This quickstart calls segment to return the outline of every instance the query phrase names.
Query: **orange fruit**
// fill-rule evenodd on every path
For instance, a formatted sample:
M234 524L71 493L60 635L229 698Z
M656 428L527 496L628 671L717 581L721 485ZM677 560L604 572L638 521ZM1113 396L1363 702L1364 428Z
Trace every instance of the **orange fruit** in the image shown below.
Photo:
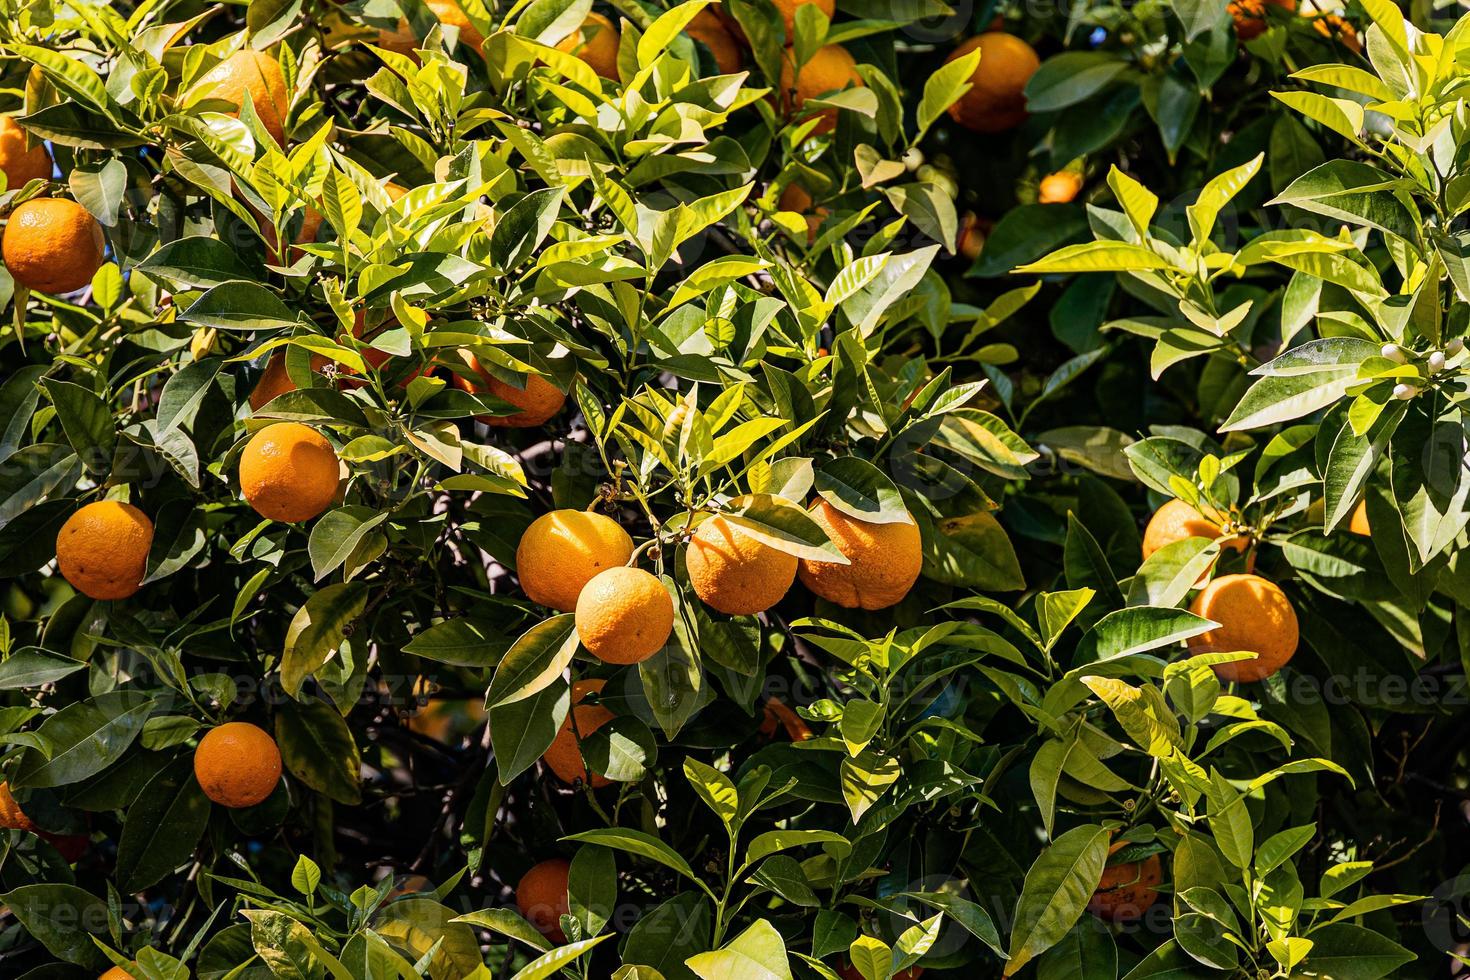
M1145 529L1142 544L1142 555L1145 560L1165 546L1190 537L1220 538L1223 532L1222 528L1185 501L1174 499L1165 503L1151 517ZM1248 540L1242 536L1235 536L1224 542L1222 546L1241 552L1248 546Z
M810 193L802 186L794 182L786 185L778 200L778 208L783 211L792 211L805 215L808 232L808 243L815 241L821 225L830 212L826 207L813 207L814 202Z
M579 29L561 40L556 46L560 50L576 56L593 68L598 75L616 81L619 77L617 64L620 38L616 25L604 15L594 12L588 15Z
M686 567L691 587L704 603L720 612L732 615L752 615L765 611L782 599L794 581L798 563L796 557L765 544L739 526L719 514L702 522L691 537L686 554Z
M785 33L785 39L788 46L793 43L795 36L795 22L797 9L803 6L814 5L830 20L835 15L835 0L772 0L781 18Z
M133 980L133 975L122 968L118 966L114 966L99 976L99 980Z
M1228 11L1234 21L1237 35L1241 41L1253 40L1267 30L1266 7L1270 5L1289 11L1296 11L1296 0L1234 0L1226 5Z
M780 699L772 696L764 704L762 721L759 729L762 735L769 738L774 736L778 727L784 728L789 739L795 743L810 740L814 735L803 719Z
M275 398L287 392L298 390L288 374L284 350L277 350L271 354L264 371L249 395L248 402L253 411L258 411ZM313 356L313 368L318 357Z
M279 145L284 145L284 124L290 104L280 63L270 54L245 48L221 61L199 80L195 90L200 98L217 99L234 104L236 117L247 98L253 104L255 112L265 129Z
M270 519L290 523L311 520L325 511L334 502L340 479L340 464L332 445L315 429L297 422L274 423L257 431L247 444L240 460L239 477L244 498L259 514Z
M91 598L101 600L124 599L136 593L141 586L154 534L153 522L138 508L122 501L102 500L84 506L71 515L58 532L56 546L58 568L65 579L78 591Z
M1348 532L1363 536L1371 536L1372 532L1365 501L1360 501L1350 516L1348 526Z
M402 896L433 892L434 890L429 880L423 875L414 874L403 876L386 896L389 901Z
M10 214L0 245L6 267L16 282L33 290L49 294L69 293L87 286L103 263L106 244L101 226L79 203L61 198L38 198L24 202Z
M564 944L566 940L560 925L560 917L569 913L569 879L570 863L563 859L552 859L537 864L524 875L516 886L516 903L521 915L554 944Z
M607 569L594 576L581 591L576 604L575 623L581 644L594 656L606 663L624 665L640 663L657 653L667 642L673 628L674 610L672 599L659 578L642 569L620 566Z
M1072 171L1060 171L1048 175L1041 180L1038 189L1038 203L1047 204L1072 202L1085 184L1082 174Z
M14 190L35 179L48 180L53 174L52 160L43 142L27 147L27 131L10 116L0 116L0 168L6 176L6 190Z
M997 31L980 34L964 42L946 59L946 63L966 55L977 48L981 51L981 61L970 79L972 88L947 110L951 117L962 126L979 133L998 133L1018 126L1027 119L1025 87L1040 65L1040 59L1029 43L1011 34Z
M795 63L795 56L791 48L785 49L782 59L780 85L782 106L788 116L799 113L807 100L818 97L853 86L862 87L864 82L856 67L856 61L846 49L839 45L832 44L822 47L797 71ZM829 133L836 127L837 109L824 109L820 114L821 118L813 133L818 134Z
M472 48L483 56L484 37L472 23L455 0L426 0L426 5L443 26L458 28L458 43ZM377 42L378 46L403 55L412 56L421 43L415 35L406 17L401 19L394 30L381 29Z
M740 46L722 21L710 9L702 9L687 25L686 32L692 38L701 43L710 51L720 74L732 74L740 71L743 60Z
M261 728L246 722L229 722L212 729L201 739L194 755L194 772L201 788L209 800L230 808L242 808L256 805L270 796L280 779L282 768L281 756L275 740Z
M453 375L454 385L471 394L487 393L520 409L514 414L502 416L476 416L479 420L491 426L520 428L540 426L560 412L566 401L566 394L541 375L528 375L524 387L519 388L502 381L485 370L472 352L460 351L460 356L469 369L477 375L478 381L467 379L458 374Z
M1220 626L1187 640L1191 654L1246 651L1257 653L1257 659L1216 665L1212 668L1222 680L1247 682L1263 680L1273 675L1292 658L1298 646L1299 628L1295 611L1289 599L1277 585L1255 574L1230 574L1213 580L1197 594L1189 609L1194 614L1218 622Z
M1363 50L1363 45L1353 25L1337 14L1326 14L1313 20L1313 27L1317 32L1330 39L1335 39L1352 51L1361 54Z
M971 212L966 212L962 219L960 232L957 238L956 249L959 254L972 263L977 259L983 250L991 223Z
M8 781L2 781L0 785L0 828L36 832L38 828L23 811L9 789Z
M574 612L581 589L602 570L627 565L634 548L631 537L609 517L589 512L564 509L543 514L529 526L519 541L516 555L517 573L523 590L532 601L562 612Z
M921 535L911 516L907 522L878 524L851 517L820 498L809 513L849 561L848 565L804 559L799 560L798 573L803 584L815 594L843 607L876 610L896 604L905 597L917 579L922 567Z
M579 738L589 736L615 717L613 712L598 704L582 704L588 694L600 694L606 682L600 678L574 682L571 686L571 711L542 757L542 762L564 783L570 785L587 778L589 773L581 753ZM597 773L590 773L591 785L594 789L609 786L612 781Z
M1105 868L1097 888L1087 905L1088 910L1099 918L1109 922L1122 923L1137 921L1159 898L1157 887L1163 880L1162 863L1158 854L1153 854L1138 862L1130 862L1110 865ZM1117 842L1111 846L1109 853L1114 853L1126 846L1126 842Z

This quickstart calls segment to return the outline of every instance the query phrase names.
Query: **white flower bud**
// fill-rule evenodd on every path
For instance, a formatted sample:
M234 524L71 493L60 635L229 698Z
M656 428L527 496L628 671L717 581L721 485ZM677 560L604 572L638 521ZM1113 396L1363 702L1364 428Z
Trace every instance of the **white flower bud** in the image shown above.
M1382 346L1380 354L1385 358L1401 364L1406 362L1406 356L1402 349L1396 344L1389 343Z
M1393 395L1396 399L1403 400L1408 400L1413 398L1417 393L1417 388L1408 384L1400 383L1395 386L1393 390Z
M1431 373L1437 373L1443 370L1446 361L1446 357L1444 353L1440 351L1435 351L1428 356L1427 365Z
M1452 357L1458 355L1464 348L1464 342L1463 338L1454 338L1445 346L1445 352L1448 357Z

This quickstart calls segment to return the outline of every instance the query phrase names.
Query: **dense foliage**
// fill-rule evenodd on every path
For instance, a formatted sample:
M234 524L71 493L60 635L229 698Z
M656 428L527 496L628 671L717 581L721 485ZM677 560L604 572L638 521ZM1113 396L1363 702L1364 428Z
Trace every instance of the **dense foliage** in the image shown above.
M1470 22L1448 5L1268 0L1040 4L779 0L259 0L9 1L0 39L6 325L0 328L0 976L43 977L584 980L1315 977L1345 980L1446 975L1463 959L1468 765L1463 755L1470 602L1470 353Z

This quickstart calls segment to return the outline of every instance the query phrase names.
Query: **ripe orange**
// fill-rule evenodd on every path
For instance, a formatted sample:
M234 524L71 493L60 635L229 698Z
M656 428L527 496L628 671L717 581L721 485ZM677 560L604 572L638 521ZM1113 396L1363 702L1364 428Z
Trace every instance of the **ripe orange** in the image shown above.
M94 599L105 600L124 599L136 593L141 586L154 534L153 522L138 508L122 501L104 500L85 505L70 516L58 532L56 546L58 568L65 579L80 592Z
M771 697L764 704L762 721L759 729L762 735L768 738L774 737L778 727L784 728L791 742L800 742L810 740L814 735L803 719L779 698Z
M564 944L566 939L560 926L560 917L569 913L569 879L570 863L562 859L551 859L535 865L522 878L516 888L516 904L522 916L554 944Z
M813 593L843 607L876 610L896 604L905 597L917 579L922 567L921 534L912 519L899 523L877 524L853 518L820 499L809 513L849 561L848 565L803 559L799 561L798 574L803 584Z
M1270 5L1289 11L1296 11L1296 0L1233 0L1226 7L1234 22L1238 38L1243 41L1253 40L1267 30L1266 16L1266 7Z
M579 29L560 41L556 46L560 50L576 56L592 67L597 74L605 78L616 81L619 77L617 64L620 38L616 25L604 15L594 12L588 15Z
M99 980L133 980L133 975L121 967L115 966L100 975Z
M785 49L782 59L780 85L782 108L788 116L799 113L808 99L815 98L853 86L862 87L864 82L856 67L856 61L843 46L832 44L821 48L797 71L795 63L795 56L791 48ZM837 121L837 109L824 109L820 114L821 118L813 133L818 134L828 133L835 129Z
M561 411L566 401L566 394L541 375L528 375L523 388L518 388L502 381L485 370L472 352L460 351L460 356L469 369L477 375L479 382L468 380L457 373L453 375L454 385L471 394L485 392L520 409L517 413L504 416L476 416L479 420L491 426L522 428L542 425Z
M251 49L244 49L223 60L204 75L195 87L199 98L217 99L234 104L236 117L247 98L251 102L263 126L277 144L284 145L284 124L290 104L280 63L271 55Z
M1157 887L1163 880L1162 863L1158 854L1153 854L1141 861L1110 865L1105 868L1098 886L1087 906L1088 910L1107 922L1124 923L1137 921L1159 898ZM1114 853L1126 846L1126 842L1119 841L1111 846L1109 853Z
M967 260L973 263L982 252L992 223L979 217L973 212L966 212L962 219L961 226L956 245L957 252Z
M9 789L8 781L2 781L0 785L0 828L21 830L29 832L36 832L38 828L23 811Z
M55 294L69 293L87 286L103 263L106 244L101 226L79 203L62 198L36 198L23 203L10 214L0 245L6 267L17 283L42 293Z
M242 808L256 805L270 796L280 779L282 768L281 756L275 740L261 728L246 722L230 722L212 729L201 739L194 755L194 771L201 788L209 799L229 808Z
M674 606L668 591L656 576L642 569L620 566L607 569L594 576L580 592L576 606L575 623L581 644L594 656L606 663L624 665L640 663L657 653L668 641L674 622Z
M765 611L782 599L794 581L798 564L796 557L765 544L723 516L717 515L702 522L691 537L686 554L686 567L691 586L702 601L713 609L732 615L752 615Z
M6 176L6 190L14 190L35 179L47 180L53 175L53 163L45 145L39 142L28 148L26 130L9 116L0 116L0 168Z
M1195 598L1190 607L1190 612L1217 622L1220 626L1188 640L1187 645L1192 654L1245 651L1258 653L1257 659L1216 665L1212 669L1225 681L1258 681L1272 676L1292 658L1299 644L1299 626L1293 606L1282 590L1273 583L1253 574L1231 574L1212 580Z
M785 211L792 211L805 215L808 232L808 243L815 241L821 225L830 212L826 207L813 207L814 202L810 193L802 186L794 182L786 185L778 200L778 209Z
M484 37L472 23L455 0L426 0L426 5L443 26L458 28L458 42L474 49L483 56ZM384 29L379 32L378 46L411 57L420 44L406 17L401 19L394 30Z
M1038 204L1070 203L1082 189L1084 182L1082 174L1074 171L1060 171L1048 175L1041 180L1038 189Z
M1165 546L1190 537L1220 538L1223 532L1222 528L1185 501L1174 499L1165 503L1151 517L1145 529L1142 544L1142 555L1145 560ZM1246 537L1236 536L1225 541L1222 546L1243 552L1248 544Z
M248 402L253 411L258 411L275 398L287 392L297 390L297 387L288 374L287 370L284 350L277 350L271 354L264 371L249 395ZM314 355L313 362L318 359Z
M1348 526L1348 532L1363 536L1371 536L1372 532L1367 512L1365 501L1360 501L1350 516Z
M266 426L251 437L241 457L239 472L240 483L245 500L260 514L270 519L290 523L310 520L321 514L334 502L340 480L340 464L332 445L315 429L297 422L283 422Z
M627 565L634 548L632 539L616 522L605 516L589 512L564 509L543 514L527 528L518 544L516 556L517 572L523 590L534 602L564 612L574 612L581 589L602 570Z
M579 738L589 736L616 717L611 711L599 704L582 704L588 694L600 694L606 682L600 678L574 682L571 686L571 710L551 744L542 756L542 761L562 782L570 785L589 776L588 769L581 754ZM601 788L611 784L611 780L597 773L590 773L592 788Z
M835 15L835 0L773 0L774 5L781 17L785 33L785 39L788 46L792 44L795 38L795 21L797 9L803 6L814 5L830 20Z
M1336 39L1348 49L1360 54L1363 52L1363 44L1353 25L1337 14L1326 14L1313 20L1313 27L1317 32L1330 39Z
M703 44L710 51L720 74L733 74L740 70L743 60L740 46L724 23L710 9L703 9L686 26L686 32L695 40Z
M1027 119L1025 87L1040 65L1039 57L1028 43L1012 34L996 31L975 36L961 44L947 59L946 63L966 55L977 48L981 51L980 63L970 79L973 87L947 110L951 117L962 126L979 133L998 133L1018 126Z

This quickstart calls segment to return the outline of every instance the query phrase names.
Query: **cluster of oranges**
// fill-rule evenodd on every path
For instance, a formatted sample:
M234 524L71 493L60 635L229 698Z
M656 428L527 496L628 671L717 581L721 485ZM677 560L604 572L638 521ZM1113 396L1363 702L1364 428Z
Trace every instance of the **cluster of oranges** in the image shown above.
M1170 500L1154 513L1144 531L1142 550L1145 560L1165 546L1193 536L1219 540L1222 548L1246 554L1246 572L1218 576L1203 584L1190 605L1191 612L1220 625L1186 641L1191 654L1250 652L1256 654L1256 659L1212 665L1221 680L1254 683L1271 677L1293 658L1299 644L1299 624L1293 605L1280 586L1253 572L1253 556L1247 553L1252 539L1249 531L1226 520L1206 514L1184 500ZM1361 501L1349 520L1348 531L1365 536L1369 531L1365 506Z
M783 598L798 577L812 593L846 608L876 610L901 602L917 579L922 567L921 535L911 516L888 524L857 519L819 498L808 513L847 560L846 564L796 557L766 543L732 516L747 502L739 497L730 502L731 514L713 514L700 521L689 538L684 560L690 588L709 608L730 615L754 615L767 611ZM671 593L657 576L634 565L635 546L631 537L615 520L597 513L564 509L543 514L526 529L517 547L517 570L523 592L537 604L573 614L578 638L589 654L606 664L622 666L640 663L664 648L674 628L675 610ZM603 680L580 680L572 685L572 709L542 761L567 784L587 776L579 742L615 717L605 706L583 702L603 690ZM593 788L608 784L604 776L591 774Z
M1311 18L1313 29L1325 37L1336 40L1354 52L1362 53L1363 47L1362 42L1353 26L1337 13L1320 13L1311 9L1298 9L1297 0L1231 0L1227 8L1234 23L1237 36L1242 41L1253 40L1266 32L1268 25L1267 7L1274 7L1289 14L1300 12L1302 16Z

